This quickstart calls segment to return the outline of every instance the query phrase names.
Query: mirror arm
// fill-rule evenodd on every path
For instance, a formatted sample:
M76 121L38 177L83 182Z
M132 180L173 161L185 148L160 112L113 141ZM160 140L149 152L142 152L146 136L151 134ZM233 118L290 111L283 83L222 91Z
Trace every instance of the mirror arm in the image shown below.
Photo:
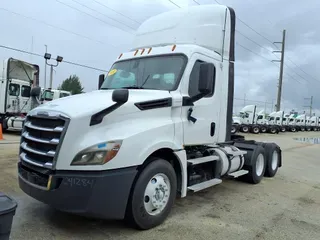
M190 101L193 103L201 99L207 95L209 94L210 90L206 90L206 91L200 93L190 98Z

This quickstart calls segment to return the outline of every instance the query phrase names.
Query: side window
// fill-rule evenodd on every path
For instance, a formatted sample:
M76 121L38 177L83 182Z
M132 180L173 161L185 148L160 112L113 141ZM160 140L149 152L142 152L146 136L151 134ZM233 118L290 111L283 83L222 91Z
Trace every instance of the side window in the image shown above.
M276 117L276 120L280 120L280 117Z
M190 75L189 82L188 93L191 98L199 93L198 88L199 78L200 68L200 64L204 62L200 60L197 60L194 65ZM214 80L216 79L212 79L211 86L211 90L209 94L205 97L210 97L213 95L214 89ZM214 76L215 78L215 75Z
M18 84L10 83L9 88L9 95L12 96L19 96L20 94L20 86Z
M257 119L259 119L257 120L263 119L263 115L259 115Z
M31 87L29 86L22 86L21 89L21 95L22 97L26 97L29 98L30 96Z

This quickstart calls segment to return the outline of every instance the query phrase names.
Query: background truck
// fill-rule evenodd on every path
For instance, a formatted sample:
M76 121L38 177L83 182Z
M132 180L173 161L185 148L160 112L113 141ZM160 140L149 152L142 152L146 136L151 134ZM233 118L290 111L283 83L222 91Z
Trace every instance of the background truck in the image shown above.
M279 133L279 129L274 118L272 122L269 122L263 109L261 111L257 113L257 109L256 105L248 105L244 107L244 108L240 110L239 115L241 120L241 124L239 128L241 132L247 133L250 132L257 134L261 132L262 133L267 133L265 132L274 133Z
M30 196L63 211L99 218L125 219L140 229L149 229L162 223L168 217L176 197L186 197L189 192L196 192L221 183L224 178L240 178L254 184L259 183L264 176L273 177L281 165L281 150L277 144L252 141L236 135L231 135L234 86L235 14L233 9L219 5L206 5L189 7L160 14L147 20L139 27L131 50L120 54L107 76L101 75L99 79L99 90L63 98L41 105L29 112L23 129L18 167L20 188Z
M22 124L25 116L27 112L29 112L31 108L30 93L31 88L34 84L36 87L39 83L39 67L40 66L12 58L3 61L2 71L0 74L0 123L2 126L3 130L11 130L22 129Z
M41 88L41 92L40 99L41 104L57 99L69 96L71 96L71 92L63 90L57 89L50 89L52 88L45 89Z

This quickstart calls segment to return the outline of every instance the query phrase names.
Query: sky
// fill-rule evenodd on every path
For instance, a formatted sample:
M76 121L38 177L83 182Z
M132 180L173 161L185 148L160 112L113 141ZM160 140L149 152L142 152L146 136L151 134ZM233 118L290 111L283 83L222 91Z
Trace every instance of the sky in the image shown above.
M71 65L63 62L56 68L53 74L53 87L55 88L65 79L73 74L78 75L86 91L91 91L97 89L99 74L109 70L112 64L120 53L130 50L135 31L143 21L154 15L181 7L186 7L198 4L218 4L215 0L153 0L13 0L7 1L1 0L0 5L0 45L24 50L43 55L47 44L47 50L54 57L58 55L63 56L64 60L100 69L98 70ZM320 33L317 29L320 17L317 10L320 6L320 1L310 0L306 2L294 0L216 0L221 4L229 6L235 10L237 18L236 25L235 97L234 104L234 113L238 112L244 105L256 104L259 110L271 111L276 99L279 74L279 63L271 61L279 59L280 54L271 52L281 48L281 44L272 44L282 41L282 30L286 28L286 39L284 59L285 64L282 94L281 109L287 112L292 109L309 112L306 106L310 105L310 97L313 96L313 105L315 114L320 115L320 97L318 93L320 88L320 69L316 65L320 52ZM44 58L5 49L0 47L0 60L12 57L40 65L40 85L44 85L45 73L45 63ZM49 80L49 68L47 68L47 87Z

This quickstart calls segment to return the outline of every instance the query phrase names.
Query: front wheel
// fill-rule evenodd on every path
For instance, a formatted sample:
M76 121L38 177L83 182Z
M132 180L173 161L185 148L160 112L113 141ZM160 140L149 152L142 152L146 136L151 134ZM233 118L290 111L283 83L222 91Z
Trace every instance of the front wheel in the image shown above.
M159 225L166 219L170 212L176 198L177 186L177 180L175 172L171 164L167 161L156 157L141 173L137 180L130 198L128 204L126 219L132 224L139 229L146 230Z

